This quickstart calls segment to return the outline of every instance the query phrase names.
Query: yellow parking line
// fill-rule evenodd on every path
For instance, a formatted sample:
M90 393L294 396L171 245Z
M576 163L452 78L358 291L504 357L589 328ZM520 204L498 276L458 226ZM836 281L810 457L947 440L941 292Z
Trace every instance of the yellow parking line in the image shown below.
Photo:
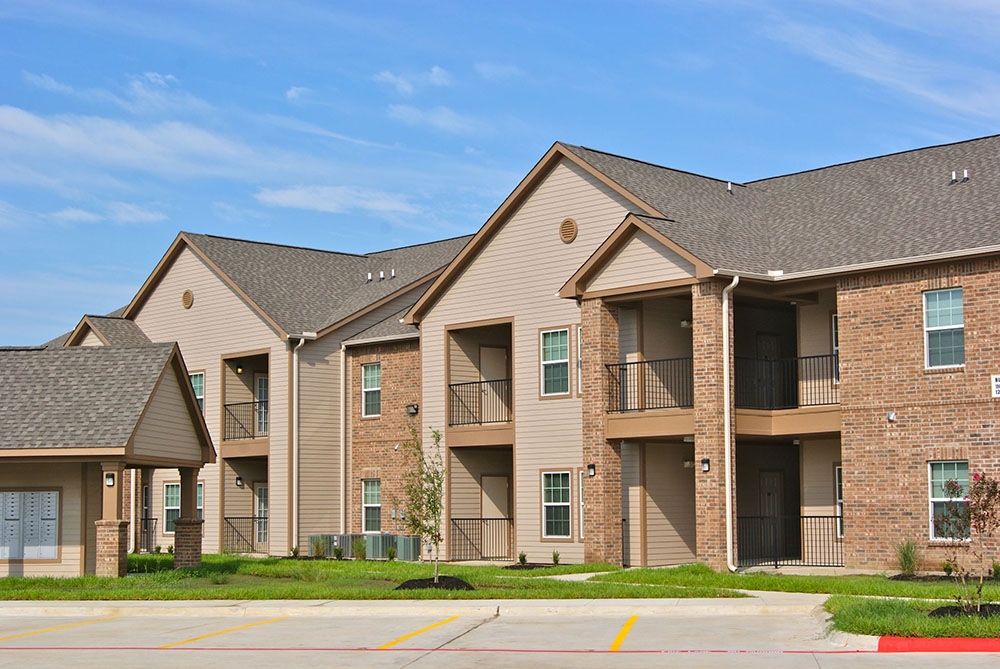
M48 628L4 637L0 637L0 641L4 641L49 632L72 628L116 619L116 617L111 617L86 621Z
M220 631L165 645L159 646L158 649L166 649L221 635L249 628L261 625L286 619L287 615L282 617L274 618Z
M459 616L454 616L449 618L428 626L416 631L396 639L377 648L379 649L387 649L415 636L453 621L459 618Z
M609 650L613 652L618 651L629 633L638 616L632 616L627 621L619 633L614 640Z

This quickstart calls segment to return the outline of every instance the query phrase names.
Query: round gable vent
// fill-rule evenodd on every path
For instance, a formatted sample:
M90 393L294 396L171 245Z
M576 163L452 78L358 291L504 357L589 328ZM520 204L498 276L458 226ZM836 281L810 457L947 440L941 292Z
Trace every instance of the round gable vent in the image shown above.
M559 236L562 242L568 244L572 242L576 239L578 231L577 223L572 218L568 218L563 220L559 227Z
M181 298L183 309L189 309L192 307L194 299L193 292L190 290L185 290L182 294Z

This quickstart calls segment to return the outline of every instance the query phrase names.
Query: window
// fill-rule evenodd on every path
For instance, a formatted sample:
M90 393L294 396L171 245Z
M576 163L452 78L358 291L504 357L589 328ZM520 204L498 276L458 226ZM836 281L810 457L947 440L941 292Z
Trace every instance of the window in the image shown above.
M834 383L839 383L839 326L838 315L835 313L831 315L832 343L832 350L834 357Z
M582 366L583 362L582 353L582 325L577 328L577 376L578 384L577 393L581 395L583 394L583 371Z
M58 559L58 533L59 491L8 491L0 493L0 560Z
M541 332L542 396L569 394L569 360L568 329Z
M175 531L175 520L180 517L180 508L181 486L179 483L168 483L164 485L164 518L165 522L164 533L171 534ZM197 483L197 497L196 506L199 519L203 518L203 483Z
M364 479L362 482L362 490L363 524L362 531L366 533L381 531L381 508L380 479Z
M380 363L362 364L362 392L363 398L362 405L362 417L374 417L380 415L381 407L381 372Z
M836 504L837 526L837 534L838 538L843 538L843 485L843 470L842 466L835 466L835 490Z
M204 373L199 372L189 374L189 378L200 410L204 413Z
M924 321L926 358L925 363L928 368L960 366L964 364L964 333L963 292L961 288L943 290L924 292Z
M542 485L543 501L543 537L548 538L567 538L571 536L570 504L570 472L560 472L558 473L543 473Z
M579 478L578 494L579 502L579 537L584 538L584 483L585 471L579 471Z
M955 519L955 510L961 514L967 507L967 501L964 499L968 492L968 461L963 461L929 462L930 494L930 535L932 539L943 539L968 537L968 522L960 523L948 522ZM960 490L949 492L947 484L950 480L958 484Z

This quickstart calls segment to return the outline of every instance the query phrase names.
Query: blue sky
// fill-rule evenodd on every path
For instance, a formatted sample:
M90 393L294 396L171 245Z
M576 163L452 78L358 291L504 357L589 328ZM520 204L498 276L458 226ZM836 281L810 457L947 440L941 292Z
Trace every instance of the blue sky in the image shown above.
M352 252L372 251L474 232L557 139L736 182L1000 132L1000 4L992 0L862 0L790 1L422 2L123 2L76 0L3 0L0 17L0 345L36 344L72 328L84 313L106 313L127 303L180 230Z

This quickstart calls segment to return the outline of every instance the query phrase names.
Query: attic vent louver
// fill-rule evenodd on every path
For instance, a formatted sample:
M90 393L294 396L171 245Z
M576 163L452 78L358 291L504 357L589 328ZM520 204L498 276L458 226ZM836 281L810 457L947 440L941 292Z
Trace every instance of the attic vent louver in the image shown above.
M571 218L566 218L561 223L559 227L559 236L562 242L568 244L572 242L576 239L578 232L577 223Z

